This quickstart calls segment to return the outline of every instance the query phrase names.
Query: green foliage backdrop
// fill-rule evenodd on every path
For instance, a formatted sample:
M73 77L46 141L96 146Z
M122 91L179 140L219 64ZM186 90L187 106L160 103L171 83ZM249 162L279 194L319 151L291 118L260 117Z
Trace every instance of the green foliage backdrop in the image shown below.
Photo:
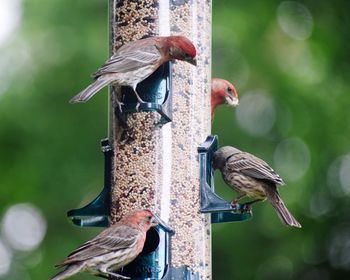
M304 227L300 230L287 228L281 225L271 206L266 203L254 205L254 218L249 222L213 225L213 279L238 279L251 280L278 279L326 280L350 279L350 202L350 147L349 143L350 111L349 85L350 73L349 41L350 5L349 1L277 1L213 0L213 76L225 78L235 83L241 98L241 106L234 110L224 107L218 109L212 133L220 135L220 145L233 145L264 158L284 177L288 185L281 190L282 198ZM98 229L83 229L72 226L65 218L66 210L85 204L97 195L103 183L103 161L98 142L107 135L107 120L106 91L84 105L69 106L67 100L90 82L89 75L108 57L107 1L93 0L57 0L53 1L31 0L14 1L6 0L4 5L15 6L10 14L0 14L1 25L6 27L17 18L17 24L0 44L0 222L0 279L47 279L55 273L54 264L83 242L97 233ZM16 245L5 227L14 223L15 234L27 220L24 211L14 222L7 216L10 208L22 203L37 210L44 239L25 251L18 240ZM218 192L229 200L236 194L227 188L217 173L216 182ZM10 258L11 262L8 274L3 274ZM86 274L75 279L95 279ZM29 229L36 233L39 227Z

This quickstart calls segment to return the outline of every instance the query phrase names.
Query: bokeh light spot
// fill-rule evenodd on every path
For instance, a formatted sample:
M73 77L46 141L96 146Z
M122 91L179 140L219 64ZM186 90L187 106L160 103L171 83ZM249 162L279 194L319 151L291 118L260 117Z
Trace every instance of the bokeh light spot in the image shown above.
M310 216L317 218L328 214L333 208L333 204L328 193L324 192L314 192L312 196L309 204Z
M332 238L329 247L329 258L331 265L335 268L340 268L350 270L350 227L347 223L339 226L334 229Z
M275 122L276 114L272 98L267 94L263 92L259 91L244 93L243 96L240 100L240 104L237 108L236 112L237 120L240 126L250 134L254 136L263 136L269 133Z
M350 194L350 155L347 155L342 158L342 159L339 171L339 175L340 183L342 189L345 194L348 195Z
M343 197L344 195L349 196L350 194L350 154L349 154L339 157L335 160L332 163L328 168L327 179L328 186L332 195L336 197Z
M279 143L275 150L274 155L274 164L279 174L288 182L293 182L299 179L305 174L309 167L310 163L310 152L308 147L301 139L297 138L289 138Z
M237 50L231 50L230 54L229 55L230 59L229 60L225 60L225 64L227 64L227 67L231 67L227 71L230 75L230 81L232 81L237 88L240 88L246 85L248 81L250 74L250 68L248 63L244 56Z
M0 239L0 276L8 274L11 264L12 255L10 251L4 244Z
M279 65L282 70L289 76L295 79L297 83L304 82L302 83L313 84L318 83L322 81L326 75L327 71L327 65L326 56L323 50L316 45L311 45L304 42L297 41L299 42L292 42L281 44L276 46L276 51L274 54L276 57ZM315 94L319 94L321 91L316 90L311 93Z
M3 226L2 230L4 236L10 245L15 249L22 251L29 251L34 249L39 246L43 239L45 235L46 231L46 222L40 211L34 206L30 204L17 204L10 207L5 214L2 222Z
M310 12L307 7L300 3L293 1L284 1L278 6L277 11L277 15L278 23L280 27L283 31L285 33L292 38L299 40L304 40L310 37L313 27L313 18Z
M20 21L22 13L21 4L21 0L1 0L0 3L0 45L4 43L12 34L14 30L18 25Z
M218 76L219 77L227 75L228 79L238 88L244 87L247 83L249 79L251 70L247 60L243 54L236 48L228 47L220 47L213 50L213 58L215 70L214 76ZM231 59L227 59L228 56ZM221 31L221 29L218 30Z
M316 238L312 235L308 236L305 236L303 242L302 240L301 248L302 256L305 263L310 265L315 266L324 262L327 261L327 254L324 253L324 248L319 246L319 241L315 239ZM314 278L312 279L316 279L318 278Z

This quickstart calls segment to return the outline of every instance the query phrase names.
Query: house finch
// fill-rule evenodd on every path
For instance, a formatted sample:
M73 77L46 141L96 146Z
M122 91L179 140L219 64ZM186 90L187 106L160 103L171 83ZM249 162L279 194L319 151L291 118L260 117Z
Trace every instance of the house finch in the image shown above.
M50 280L59 280L68 278L80 272L86 271L99 276L115 276L124 279L130 279L114 272L118 270L132 261L139 255L143 248L145 241L147 231L153 226L157 225L158 223L154 215L149 210L136 211L124 217L117 223L103 231L93 239L87 242L70 254L67 259L55 266L60 267L67 267L55 276Z
M212 80L211 91L211 115L212 119L213 119L215 112L217 106L223 104L227 104L230 106L237 106L239 102L237 92L235 88L231 83L226 80L218 78L213 78Z
M287 225L295 227L301 227L300 223L293 217L286 207L279 194L277 189L277 185L284 185L282 178L264 161L250 154L229 146L225 146L215 152L213 158L213 169L220 169L224 180L229 186L239 193L239 196L230 203L234 206L243 197L247 196L256 199L248 204L265 199L267 198L275 209L282 222Z
M196 66L196 49L190 40L183 36L171 36L167 37L151 37L128 43L119 48L113 56L100 68L92 75L96 80L85 89L71 99L69 103L86 102L101 89L107 85L115 83L124 86L128 86L132 87L139 102L144 103L136 91L137 84L144 80L154 72L158 67L164 63L174 59L186 61ZM122 104L117 100L119 108Z

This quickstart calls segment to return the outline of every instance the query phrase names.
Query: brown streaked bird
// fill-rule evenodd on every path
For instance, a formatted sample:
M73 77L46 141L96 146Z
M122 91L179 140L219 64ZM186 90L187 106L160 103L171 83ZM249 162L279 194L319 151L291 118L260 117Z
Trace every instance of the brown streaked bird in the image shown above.
M213 169L220 169L224 181L232 188L239 193L239 196L230 203L234 206L242 198L246 196L254 199L256 199L248 204L258 201L267 199L272 205L276 211L281 221L286 225L300 228L301 224L296 220L286 207L278 192L277 187L279 185L284 185L282 178L264 161L247 152L243 152L231 146L225 146L215 151L213 158Z
M55 266L61 268L65 267L65 270L55 276L50 280L60 280L68 278L80 272L88 272L95 275L104 277L113 276L123 279L129 279L129 277L123 276L115 272L135 259L141 252L144 246L147 231L153 226L157 226L158 222L154 215L148 210L138 210L122 218L119 222L104 230L94 238L84 244L69 255L67 259Z
M211 114L212 120L213 120L216 108L220 105L222 104L226 104L232 107L238 106L239 102L238 94L236 90L236 89L231 83L226 80L218 78L214 78L212 79L211 90Z
M180 60L185 61L196 66L196 48L190 40L183 36L169 36L167 37L151 37L131 42L124 45L118 49L114 55L110 58L92 75L95 81L82 91L71 99L69 103L86 102L102 88L110 84L117 84L123 86L128 86L133 89L139 102L144 103L136 91L137 85L152 74L162 64L171 60ZM117 100L119 109L122 103Z

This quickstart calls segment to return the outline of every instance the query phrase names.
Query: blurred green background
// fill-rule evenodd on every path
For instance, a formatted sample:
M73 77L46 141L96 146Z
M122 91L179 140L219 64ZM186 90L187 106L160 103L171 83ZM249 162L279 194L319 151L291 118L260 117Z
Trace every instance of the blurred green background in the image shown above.
M213 76L226 78L235 84L240 95L240 106L234 110L224 107L218 109L212 132L219 135L220 145L233 145L263 158L279 172L289 185L280 191L288 207L303 225L301 230L283 227L268 202L254 205L254 218L249 222L213 225L213 280L233 279L254 280L272 279L329 280L350 279L350 150L349 145L350 111L349 85L350 73L350 1L275 1L218 0L213 2ZM106 92L83 106L69 106L66 101L90 82L89 75L108 57L107 1L88 0L0 0L0 279L47 279L56 272L53 265L82 243L101 230L92 228L84 229L72 226L65 217L66 210L85 204L97 195L103 184L103 157L99 147L99 140L107 136L107 119ZM229 200L236 195L225 186L217 173L217 191ZM96 279L85 274L74 279Z

